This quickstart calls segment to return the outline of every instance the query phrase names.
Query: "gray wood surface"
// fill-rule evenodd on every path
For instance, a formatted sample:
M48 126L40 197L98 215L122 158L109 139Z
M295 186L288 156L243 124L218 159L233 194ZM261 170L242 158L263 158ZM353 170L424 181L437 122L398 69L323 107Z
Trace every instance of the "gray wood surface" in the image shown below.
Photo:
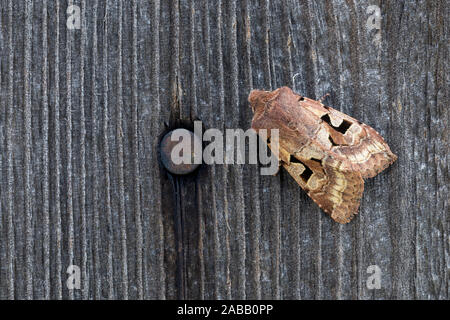
M178 298L201 299L449 299L448 129L449 111L449 1L409 1L185 0L173 1L77 0L72 3L81 7L81 29L67 29L67 8L73 1L0 0L0 299L171 299ZM326 103L376 128L400 158L394 165L375 178L367 180L359 214L349 225L338 225L319 209L284 170L276 176L261 176L256 165L202 166L195 175L182 178L169 176L159 165L157 145L166 128L200 119L205 128L249 128L252 115L246 99L252 88L270 90L287 84L308 97L319 98L329 91ZM81 267L81 290L67 290L68 265ZM381 270L381 289L367 289L368 267L377 264ZM373 29L373 13L367 11L370 4L381 8L380 30Z

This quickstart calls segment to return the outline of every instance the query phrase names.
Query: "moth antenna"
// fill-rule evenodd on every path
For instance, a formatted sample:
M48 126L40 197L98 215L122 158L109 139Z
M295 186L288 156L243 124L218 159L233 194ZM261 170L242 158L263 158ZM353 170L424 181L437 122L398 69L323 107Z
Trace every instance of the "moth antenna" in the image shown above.
M330 93L326 93L325 95L321 97L318 101L321 103L323 103L323 102L326 98L330 96Z
M293 75L292 79L293 87L293 91L296 92L297 92L296 87L295 78L302 73L297 73Z

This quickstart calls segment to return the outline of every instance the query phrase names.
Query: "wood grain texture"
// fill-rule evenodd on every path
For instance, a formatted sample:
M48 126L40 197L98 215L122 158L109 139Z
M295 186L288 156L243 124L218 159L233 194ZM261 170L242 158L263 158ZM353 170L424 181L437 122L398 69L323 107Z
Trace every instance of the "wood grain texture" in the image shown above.
M449 299L448 133L449 106L448 13L445 1L356 1L190 0L168 1L115 0L25 1L0 0L0 299L196 299L263 298L286 299ZM330 92L326 104L372 126L386 139L399 160L378 176L366 182L358 218L345 226L335 224L314 204L285 171L276 176L260 176L256 165L226 165L204 166L192 177L171 177L159 166L157 144L168 126L189 126L192 120L201 119L205 128L250 128L252 113L246 98L252 89L272 90L286 85L309 97L317 99ZM376 4L381 10L381 42L374 42L376 30L367 30L367 7ZM72 4L82 7L82 30L71 30L66 27L68 5ZM67 290L67 269L69 264L81 266L82 290ZM376 264L382 269L382 289L367 290L367 267Z

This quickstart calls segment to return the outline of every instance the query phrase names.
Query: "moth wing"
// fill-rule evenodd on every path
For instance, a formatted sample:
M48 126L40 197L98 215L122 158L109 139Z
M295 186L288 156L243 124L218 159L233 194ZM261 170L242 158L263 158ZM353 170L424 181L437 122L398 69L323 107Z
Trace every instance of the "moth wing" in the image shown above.
M336 222L344 224L349 222L358 211L364 188L364 181L360 172L356 171L342 171L339 167L339 163L330 158L326 158L321 161L304 158L298 155L290 156L290 162L281 161L283 166L296 181L307 193L309 197L318 204L320 208L330 215Z
M305 98L306 99L300 102L301 106L313 113L322 120L322 129L319 136L323 145L327 145L334 153L347 159L350 164L349 170L359 171L363 178L370 178L375 176L394 162L398 158L391 150L379 133L369 126L345 114L314 100Z

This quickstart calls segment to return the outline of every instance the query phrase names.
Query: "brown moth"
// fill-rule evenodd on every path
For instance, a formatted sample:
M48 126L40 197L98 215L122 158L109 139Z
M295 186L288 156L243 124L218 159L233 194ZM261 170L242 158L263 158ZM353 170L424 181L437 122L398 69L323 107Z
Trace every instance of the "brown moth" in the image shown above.
M279 129L279 162L316 203L338 223L348 223L357 213L364 187L364 178L374 177L397 159L381 136L371 127L318 101L307 98L295 93L289 87L283 87L271 92L256 90L252 91L249 96L249 101L254 113L251 127L257 132L261 129ZM270 133L268 143L270 148Z

